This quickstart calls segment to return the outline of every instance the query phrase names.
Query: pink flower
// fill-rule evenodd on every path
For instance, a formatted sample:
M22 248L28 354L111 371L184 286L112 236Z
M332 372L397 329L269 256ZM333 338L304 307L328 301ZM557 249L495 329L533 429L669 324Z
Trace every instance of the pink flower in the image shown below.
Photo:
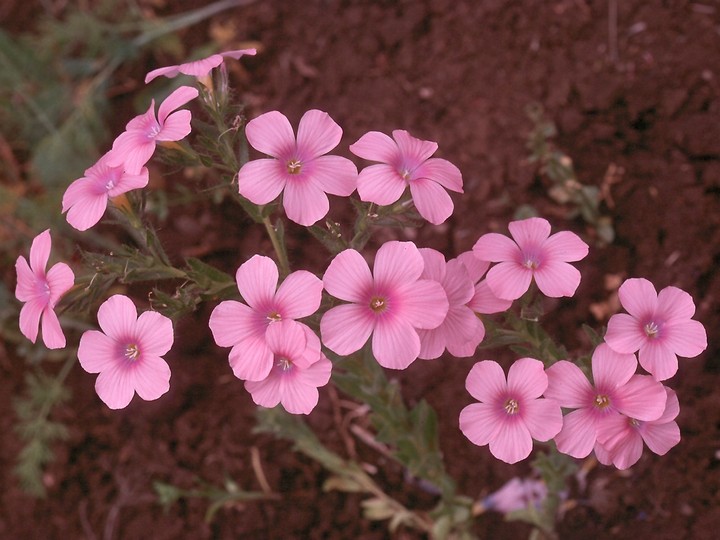
M123 165L112 167L107 164L110 159L110 151L104 155L91 167L85 171L85 176L72 182L65 192L62 202L62 212L67 212L67 221L76 229L84 231L93 226L101 219L107 207L108 199L135 189L144 188L149 182L148 168L142 167L138 175L127 174Z
M172 322L166 317L156 312L147 311L138 316L133 301L123 295L113 295L99 307L97 318L102 331L89 330L81 336L78 352L78 358L82 367L89 373L99 373L95 386L98 396L110 409L121 409L128 405L136 392L144 400L156 400L169 390L170 368L162 356L170 350L174 341Z
M593 387L578 366L567 361L560 361L547 368L549 384L544 396L557 402L563 407L577 409L564 417L563 428L555 439L559 451L577 458L583 458L589 455L595 445L603 423L611 421L621 413L650 422L660 417L665 407L666 396L662 385L649 377L635 374L638 362L633 354L619 354L603 343L596 348L592 357Z
M621 353L632 353L638 351L640 364L659 381L672 377L678 370L678 355L689 358L699 355L707 346L707 337L705 329L701 323L691 319L696 309L691 296L681 289L674 287L666 287L658 294L650 281L641 278L627 279L619 289L619 298L622 305L630 314L615 314L609 320L605 339L610 347Z
M174 111L198 96L198 89L187 86L181 86L171 93L159 106L157 119L154 112L155 104L154 98L147 112L132 119L126 126L126 131L116 138L112 147L111 156L108 161L109 167L119 167L123 165L129 174L138 175L154 153L157 142L168 141L179 141L188 135L191 131L191 114L189 110Z
M532 440L548 441L560 431L563 421L560 406L553 400L540 398L549 383L541 361L529 358L520 358L510 368L506 381L502 367L495 361L487 360L476 363L467 376L466 387L470 394L481 402L468 405L460 412L460 429L470 441L479 446L489 445L490 452L497 458L507 463L512 464L528 457L532 449Z
M372 349L374 356L382 366L394 369L404 369L417 358L421 350L421 344L418 329L436 329L444 320L449 306L447 297L441 285L434 281L420 278L424 268L423 258L414 243L393 241L382 244L375 257L374 276L360 253L350 248L337 255L330 264L323 278L325 288L332 296L351 303L333 307L324 314L320 326L323 343L337 354L347 355L360 350L372 333Z
M224 52L212 55L202 59L181 64L158 68L149 72L145 78L145 84L147 84L159 76L164 76L169 78L173 78L180 74L190 75L198 78L206 76L213 69L221 65L226 57L237 59L245 55L256 55L256 49L252 48Z
M239 267L236 273L237 288L247 304L231 300L221 302L213 311L210 317L209 325L217 344L222 347L232 347L229 356L229 362L235 376L243 380L258 381L265 379L272 369L274 354L266 339L266 331L278 321L289 319L293 320L311 315L319 308L322 295L322 281L309 272L300 270L292 273L277 287L279 275L275 262L267 257L255 255ZM296 361L302 363L301 358Z
M288 218L301 225L312 225L328 213L329 203L326 193L342 196L349 196L356 188L357 169L351 161L343 157L323 155L337 146L341 139L343 129L326 113L316 109L305 112L300 122L296 139L288 119L278 111L272 111L261 115L248 123L246 129L247 140L256 149L272 157L247 162L238 173L238 192L255 204L263 205L272 201L283 191L283 205Z
M677 396L671 389L664 387L667 396L665 409L660 417L652 421L644 421L620 415L616 416L610 421L604 424L601 435L604 440L603 444L598 443L595 448L596 456L600 462L606 465L612 464L619 469L626 469L632 466L640 459L643 449L643 440L651 451L659 455L664 455L681 441L680 431L675 419L679 413L679 404Z
M267 345L273 356L271 369L267 377L259 381L245 381L245 388L250 392L255 403L264 407L274 407L279 403L289 412L295 414L309 414L317 404L319 396L317 388L328 383L331 372L332 364L321 352L319 339L308 327L290 320L284 320L267 327L266 336Z
M412 199L419 213L429 222L435 224L443 223L452 213L454 207L452 200L445 189L462 193L462 174L456 166L444 159L430 157L439 148L436 142L419 140L403 130L394 130L391 138L383 133L372 131L367 133L349 147L350 151L362 158L381 163L366 167L360 172L357 182L358 193L363 201L369 201L382 206L389 205L399 200L405 190L409 186Z
M474 285L474 295L466 305L476 313L483 314L492 314L506 311L512 306L512 300L501 299L494 295L488 284L486 279L482 279L491 264L487 261L482 261L471 251L460 254L457 258L465 267Z
M499 263L490 269L487 276L487 282L495 296L502 299L515 300L527 291L533 278L540 290L548 297L572 296L580 283L580 272L567 262L572 261L579 261L588 254L588 245L572 232L563 231L550 236L550 223L542 218L530 218L509 223L509 230L514 240L496 233L485 234L474 244L473 251L479 259Z
M20 311L19 326L22 334L32 342L36 342L39 326L42 322L42 339L48 349L65 348L66 340L54 309L59 300L74 285L74 272L64 263L58 263L52 266L49 271L45 272L51 249L51 240L50 231L46 230L35 237L30 248L30 264L23 256L19 256L16 262L17 283L15 293L16 298L25 304Z
M447 349L454 357L465 357L472 356L485 334L484 326L467 304L474 294L474 288L467 271L460 261L452 260L446 263L443 255L438 251L427 248L419 249L424 261L424 270L420 277L438 282L446 293L450 305L447 314L441 325L433 329L421 329L417 331L420 338L421 346L419 358L426 359L438 358Z
M547 487L544 481L531 479L522 479L514 477L495 492L491 494L483 501L486 507L501 513L507 513L519 510L523 510L529 507L540 508L543 501L547 496Z

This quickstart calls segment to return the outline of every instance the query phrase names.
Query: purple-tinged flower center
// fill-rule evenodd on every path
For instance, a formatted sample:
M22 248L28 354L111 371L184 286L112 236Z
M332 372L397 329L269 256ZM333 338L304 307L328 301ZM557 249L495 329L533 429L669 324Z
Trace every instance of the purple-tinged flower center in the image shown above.
M291 370L293 366L293 364L291 360L285 357L278 357L277 359L276 366L282 370L283 372L287 372Z
M643 329L648 338L652 338L654 339L659 337L660 329L660 325L652 321L650 321L644 325Z
M151 126L147 133L147 138L150 139L155 139L156 137L160 132L162 128L161 127L158 123L156 123L152 126Z
M275 310L271 310L268 314L266 318L270 323L282 321L282 316Z
M602 394L597 394L593 400L594 406L601 410L605 410L607 408L611 405L611 401L608 395Z
M41 298L45 299L49 299L51 293L49 283L44 279L43 279L36 282L36 287L37 295Z
M519 411L519 405L517 400L510 398L504 404L504 409L508 415L516 415Z
M124 356L127 360L132 362L136 361L140 353L139 346L135 343L130 343L125 346Z
M379 296L373 296L370 301L369 305L372 310L376 313L382 313L387 309L388 305L387 299L383 297Z
M293 158L287 162L287 171L289 174L296 175L301 173L302 165L301 161L297 158Z
M641 427L642 423L642 422L636 419L632 418L628 418L628 422L632 428L637 428Z
M398 171L403 180L408 181L411 179L412 173L407 167L403 166Z

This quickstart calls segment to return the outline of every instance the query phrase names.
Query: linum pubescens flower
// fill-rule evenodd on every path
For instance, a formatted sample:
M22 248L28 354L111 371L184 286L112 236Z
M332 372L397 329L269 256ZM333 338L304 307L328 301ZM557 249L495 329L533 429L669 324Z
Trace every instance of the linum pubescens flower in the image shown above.
M108 165L111 156L109 152L104 155L92 166L85 171L85 176L74 181L67 189L62 200L62 211L67 213L66 217L69 224L78 230L84 231L97 224L106 210L109 198L115 197L135 189L143 188L148 184L149 176L147 167L142 167L137 175L126 173L124 163L113 167Z
M418 329L436 329L444 320L449 306L446 293L438 282L420 278L424 268L423 259L416 246L410 242L391 241L384 244L378 249L375 259L373 276L362 254L352 249L347 249L336 256L331 262L323 277L324 287L329 294L348 303L331 308L322 316L320 328L323 343L337 354L346 355L360 350L372 334L372 353L381 366L394 369L404 369L417 358L422 348Z
M155 400L169 391L170 368L162 356L170 350L174 340L172 323L170 319L156 312L146 311L138 317L134 302L124 295L113 295L100 306L97 317L102 332L94 330L87 331L81 337L77 356L83 369L90 373L99 373L95 386L98 395L112 410L127 407L136 392L143 400Z
M289 120L279 111L270 111L250 121L246 127L246 136L250 145L257 150L272 157L250 161L242 166L238 174L238 189L240 194L255 204L261 205L268 204L283 192L283 206L288 219L305 226L313 225L330 211L327 193L342 196L349 196L356 189L357 169L348 158L325 154L337 146L342 136L342 130L325 111L311 110L305 113L300 121L296 138Z
M454 207L452 200L445 190L463 193L463 182L461 172L455 165L444 159L431 157L439 147L436 142L419 140L403 130L394 130L391 138L384 133L373 131L367 133L348 148L359 157L380 163L366 167L360 172L357 182L358 193L363 201L368 201L383 206L392 204L398 201L408 186L414 203L421 216L434 225L442 223L451 215Z
M528 289L533 278L542 293L550 297L572 296L580 283L580 272L568 263L581 260L588 254L588 245L572 232L563 231L550 235L551 228L549 222L542 218L531 218L523 220L511 222L509 228L512 239L498 233L489 233L481 236L474 246L473 251L480 260L498 263L488 270L487 282L495 296L502 299L513 300L521 297Z
M39 326L42 322L42 339L48 349L64 348L66 344L66 340L54 309L58 301L74 284L75 275L67 264L60 262L52 266L49 271L45 272L51 249L51 238L49 229L34 237L30 250L30 264L23 256L19 256L16 262L17 283L15 293L17 299L25 304L21 310L19 318L19 327L24 336L35 344Z
M642 278L627 279L621 286L618 293L621 304L629 313L613 315L609 320L605 340L610 347L621 353L638 353L640 365L654 376L656 380L665 380L676 374L678 367L678 355L689 358L697 356L707 348L707 335L702 323L691 319L696 309L691 296L686 292L676 287L667 287L657 293L651 282Z
M159 76L164 76L170 78L174 78L179 74L183 74L200 78L208 75L211 70L221 65L225 58L231 58L238 59L244 55L254 56L257 51L253 48L221 52L202 59L175 65L154 69L147 74L144 82L147 84Z
M176 110L198 96L199 92L195 87L181 86L171 93L160 105L156 117L154 98L146 112L129 121L124 132L115 139L108 162L109 167L124 166L127 173L134 175L140 174L143 167L151 158L155 150L157 142L179 141L188 135L191 131L191 112L187 110Z

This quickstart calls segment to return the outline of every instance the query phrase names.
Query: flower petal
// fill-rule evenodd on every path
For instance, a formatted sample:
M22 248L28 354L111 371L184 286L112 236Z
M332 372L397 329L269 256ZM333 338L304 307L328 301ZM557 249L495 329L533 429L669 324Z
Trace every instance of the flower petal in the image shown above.
M281 397L281 377L273 372L267 377L259 381L246 381L244 385L246 390L250 393L255 404L265 407L270 408L274 407L280 403Z
M462 175L459 169L453 164L445 159L437 158L431 158L419 165L413 172L413 179L427 179L437 183L443 187L449 190L461 193L463 192L463 184Z
M19 316L19 328L24 336L33 343L36 343L39 328L40 318L46 304L35 300L30 300L22 307Z
M423 179L417 179L410 182L409 184L413 202L421 216L431 223L437 225L441 224L452 214L454 207L451 197L449 195L441 185L431 180Z
M545 372L543 363L538 360L530 358L522 358L515 361L511 366L508 372L507 381L508 393L515 398L522 398L523 401L537 398L543 394L548 386L548 378Z
M132 374L125 363L119 363L106 370L101 372L96 379L95 388L98 395L103 402L110 408L115 410L124 408L129 404L135 393Z
M160 105L158 109L158 121L161 126L165 125L170 113L194 99L198 97L199 93L198 89L190 86L181 86L172 92ZM188 124L189 126L189 111L184 111L187 112Z
M74 273L67 264L61 262L53 265L47 274L46 279L50 291L49 300L49 304L54 307L62 296L73 287L75 278Z
M662 343L657 340L647 340L638 353L639 364L654 377L658 381L662 381L670 378L676 374L678 367L678 360L675 353Z
M329 210L329 201L327 196L318 185L316 185L307 179L295 179L291 178L286 182L283 198L283 207L288 218L294 222L304 226L309 226L314 224L321 219L326 216Z
M249 122L246 127L246 137L251 146L257 150L267 155L284 160L294 157L296 146L295 135L288 119L281 113L277 111L270 111L259 116Z
M114 295L109 298L99 307L97 317L99 325L105 334L117 341L122 341L135 338L135 327L137 320L137 311L134 304L131 299L123 295Z
M607 393L627 383L636 372L638 363L634 354L630 353L619 353L614 350L606 343L601 343L596 348L592 356L592 370L594 383L599 392Z
M486 280L493 294L500 299L509 300L514 300L520 298L529 288L533 275L531 270L521 265L514 262L501 262L490 268Z
M468 392L477 400L483 402L493 404L507 392L507 387L505 374L501 366L497 362L490 360L484 360L474 364L467 376L465 385Z
M541 292L547 296L553 298L573 296L581 280L581 275L578 269L567 263L558 261L543 261L540 265L533 273L534 278Z
M572 408L576 408L587 407L590 399L592 399L593 388L585 375L577 365L565 360L561 360L550 366L546 371L548 379L548 386L544 393L545 397L556 401L561 407Z
M44 309L41 321L42 323L42 336L45 346L49 349L57 349L64 348L66 344L66 340L61 327L58 318L53 309L48 306Z
M437 142L422 140L412 136L406 130L394 130L392 133L393 138L396 142L404 161L413 169L426 160L435 153L438 147Z
M509 309L512 304L512 300L499 299L491 290L486 280L482 280L475 286L473 298L466 305L476 313L485 314L491 314L503 312Z
M356 189L357 183L358 172L354 163L346 158L339 156L321 156L313 160L310 165L312 180L320 189L327 193L340 196L348 196Z
M658 297L655 289L651 282L643 278L632 278L626 280L619 288L618 293L620 301L624 309L631 315L639 319L643 319L647 317L652 317L656 312L658 304Z
M44 276L51 249L51 241L50 230L47 229L35 237L31 245L30 254L30 267L35 275Z
M316 312L320 305L322 297L323 283L319 278L307 271L300 270L290 274L279 287L275 295L275 303L282 316L291 319L296 319L309 316Z
M16 262L16 266L17 282L15 291L15 295L18 300L22 302L28 302L36 297L36 286L38 279L31 269L25 257L19 256Z
M246 303L256 311L262 311L270 308L274 303L274 299L279 275L276 263L269 257L259 255L255 255L239 267L236 273L236 279L239 291Z
M574 233L569 231L562 231L550 236L542 245L542 250L546 259L565 262L578 261L586 257L590 247Z
M583 408L569 413L563 417L563 425L562 429L554 438L559 451L570 456L581 459L587 457L596 445L597 433L596 422L595 418L588 409Z
M614 404L618 411L631 418L644 421L650 421L657 420L663 413L666 407L667 395L662 384L656 381L652 377L643 375L634 375L626 384L616 390L616 398Z
M157 134L155 138L158 141L178 141L186 137L192 131L191 124L191 111L183 109L170 114L165 120L160 131Z
M310 160L327 153L338 145L342 137L342 129L327 113L319 110L314 109L306 112L301 119L299 123L297 137L297 146L298 158L302 161Z
M273 366L274 356L272 351L265 340L264 336L253 336L242 341L233 347L229 354L229 363L235 376L241 380L254 381L260 381L269 376Z
M119 346L117 342L100 331L90 330L83 333L80 339L77 355L82 368L89 373L98 373L110 369L117 361Z
M215 307L210 316L209 325L215 341L218 346L225 347L231 347L250 337L263 337L267 326L266 321L261 320L261 315L245 304L236 301L228 300L222 302Z
M459 420L459 426L464 435L472 442L479 446L487 445L495 436L501 422L501 418L496 407L486 403L473 403L463 408L460 413Z
M605 338L606 343L614 350L620 353L633 353L639 350L648 340L647 336L640 326L640 322L631 315L621 313L614 315L609 319Z
M147 311L138 316L136 327L136 338L142 355L161 356L167 353L172 347L174 340L174 334L172 322L169 318L159 313L151 311Z
M267 204L275 199L282 191L285 187L288 175L282 163L275 159L260 159L251 161L244 164L238 173L238 189L240 194L255 204L262 205Z
M326 291L331 295L342 300L353 302L366 302L373 285L373 278L367 263L360 253L352 249L347 249L335 256L328 267L323 277L323 283Z
M399 164L400 158L400 151L396 142L390 137L383 133L375 131L370 131L362 136L359 140L349 146L349 150L357 156L368 160L393 165Z
M563 416L559 404L553 400L540 398L524 401L522 407L522 419L528 429L530 434L535 440L542 441L548 441L557 435L563 427Z
M528 457L533 448L532 438L527 428L523 422L515 421L504 421L499 424L498 429L493 438L489 444L490 453L497 458L509 464L514 464Z
M431 280L418 280L413 282L409 280L407 285L396 290L401 299L399 309L402 317L415 328L430 329L436 328L442 324L446 317L449 307L446 293L440 284Z
M371 202L383 206L392 204L399 200L406 188L406 183L392 166L385 164L378 164L366 167L360 171L357 180L357 191L362 201Z
M473 247L473 252L478 259L482 261L497 262L511 261L516 262L520 260L522 255L518 245L506 236L496 233L488 233L481 236L476 242Z
M638 428L641 436L645 443L652 452L659 455L665 455L668 451L679 443L681 439L681 434L677 423L673 421L661 424L653 423L646 423Z
M320 325L321 336L324 345L334 352L341 355L347 355L360 350L367 341L375 326L375 318L368 306L356 304L345 304L330 309L323 315Z
M422 273L424 266L423 260L416 246L411 242L390 241L383 244L377 251L374 264L373 273L376 286L382 293L392 295L392 289L417 281Z
M420 352L420 339L415 329L402 318L385 317L377 320L372 339L372 351L376 359L381 366L392 369L405 369L417 358Z
M164 76L170 78L176 77L179 73L179 65L175 65L155 69L147 73L144 81L146 85L156 78L160 76Z
M508 226L510 233L522 251L527 248L534 249L540 248L548 238L551 231L551 227L549 222L542 218L535 217L511 222Z
M658 294L657 309L657 313L662 315L665 321L669 321L675 319L689 319L695 314L695 305L690 294L676 287L670 286L661 290Z
M158 356L143 354L142 359L134 365L131 374L132 383L137 394L143 399L149 401L155 400L169 391L170 383L171 371L166 361Z
M665 346L678 355L687 358L692 358L702 353L707 347L707 334L705 328L700 322L693 320L681 320L666 324L663 328Z

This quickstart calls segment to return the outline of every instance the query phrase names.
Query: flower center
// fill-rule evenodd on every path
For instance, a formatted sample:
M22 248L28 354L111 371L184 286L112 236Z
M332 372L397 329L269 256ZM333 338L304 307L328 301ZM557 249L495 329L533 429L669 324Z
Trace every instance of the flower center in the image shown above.
M523 266L531 270L535 270L539 267L539 263L535 258L530 256L526 256L524 261L522 262Z
M403 180L408 181L409 181L412 173L411 172L408 168L404 167L399 171L399 173Z
M112 190L115 187L115 183L113 179L109 179L105 185L105 189L108 191Z
M504 409L508 415L514 415L518 413L519 409L519 405L516 399L509 399L505 402L504 407Z
M644 330L648 338L657 338L660 332L660 328L658 324L652 321L651 321L644 325Z
M370 308L376 313L380 313L384 312L387 308L387 301L384 297L374 296L370 301Z
M594 405L599 409L603 410L610 406L611 404L610 400L608 396L603 394L597 394L594 399Z
M277 311L273 310L266 317L269 322L278 322L282 320L281 316Z
M133 344L127 344L125 348L124 354L125 358L129 361L136 361L140 353L139 348L137 344L131 343Z
M154 124L156 125L151 126L147 133L147 138L150 139L155 139L161 130L161 126L157 123Z
M297 159L293 159L287 162L287 173L295 175L300 174L302 167L302 163Z
M293 365L292 361L287 358L283 357L278 357L280 358L277 358L276 366L282 370L283 372L287 372L291 370L293 366Z

